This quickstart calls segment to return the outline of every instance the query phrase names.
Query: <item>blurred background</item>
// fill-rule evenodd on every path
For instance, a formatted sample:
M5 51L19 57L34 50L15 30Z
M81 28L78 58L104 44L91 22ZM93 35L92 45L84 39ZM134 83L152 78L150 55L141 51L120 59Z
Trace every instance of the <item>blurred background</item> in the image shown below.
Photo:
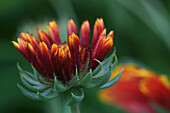
M0 0L0 113L48 113L60 112L59 110L62 108L62 104L58 98L56 100L45 102L34 101L24 96L18 89L16 84L18 83L22 84L19 75L16 65L18 61L25 70L30 70L30 65L14 47L11 42L12 40L16 40L19 35L19 32L29 32L36 35L36 29L40 27L43 31L47 29L48 21L55 20L58 24L60 35L65 41L67 23L68 19L73 18L79 30L82 22L86 20L89 20L91 28L91 34L92 32L94 23L97 17L99 18L103 18L107 32L114 29L114 46L116 46L119 63L123 63L128 61L139 62L144 64L155 72L163 74L170 75L170 5L170 0L104 0L43 0ZM119 108L114 106L104 104L99 101L97 97L97 90L86 90L86 95L81 105L81 109L82 113L109 113L126 112Z

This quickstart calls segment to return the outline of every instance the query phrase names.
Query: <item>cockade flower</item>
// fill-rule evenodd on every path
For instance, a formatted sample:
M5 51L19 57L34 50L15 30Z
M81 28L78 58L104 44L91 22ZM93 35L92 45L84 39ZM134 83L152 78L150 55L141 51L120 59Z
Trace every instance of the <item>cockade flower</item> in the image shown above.
M117 66L113 72L111 78L114 78L116 74L120 72L122 66L124 67L124 70L120 79L117 83L117 84L109 88L100 91L99 96L100 100L112 104L117 105L132 113L145 113L143 112L151 113L155 113L159 112L158 108L167 111L165 110L170 111L170 84L167 77L164 75L159 75L147 69L136 66L138 65L132 64L126 64Z
M121 73L117 76L111 80L109 80L112 70L117 64L117 58L114 51L107 59L104 59L113 47L113 30L106 36L106 29L104 25L103 19L99 18L101 19L97 19L94 25L93 33L92 46L90 44L90 26L88 21L84 21L81 27L80 33L81 41L78 36L78 31L76 25L72 19L68 20L67 31L67 42L61 42L57 25L55 21L49 22L48 26L48 30L49 34L39 29L37 30L39 41L34 35L27 33L20 33L20 37L18 38L18 42L12 41L13 44L16 48L29 62L32 66L33 70L33 74L24 70L18 65L22 81L27 88L27 89L18 84L18 86L23 94L33 99L39 100L48 99L52 99L59 95L63 95L65 100L66 104L70 106L79 103L83 99L84 95L83 89L90 88L105 88L110 86L116 83L120 77Z

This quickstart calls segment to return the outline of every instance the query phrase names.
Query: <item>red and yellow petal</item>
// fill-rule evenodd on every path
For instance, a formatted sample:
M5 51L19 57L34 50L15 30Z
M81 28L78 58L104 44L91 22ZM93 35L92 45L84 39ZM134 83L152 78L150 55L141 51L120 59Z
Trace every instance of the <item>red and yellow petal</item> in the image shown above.
M170 95L169 97L170 93L170 86L167 87L164 83L164 82L161 81L159 77L155 76L151 76L153 77L149 77L145 78L139 82L139 88L142 93L147 97L153 100L158 103L162 106L170 110Z
M81 43L86 44L84 45L89 45L90 43L90 26L88 21L86 21L88 20L84 21L81 27L80 33L81 37Z
M70 34L71 36L73 33L77 35L77 27L74 21L72 20L74 19L70 19L68 22L67 28L68 36L68 38Z
M47 33L39 29L37 29L38 36L40 40L41 41L47 44L48 48L52 47L51 46L51 41L48 36Z
M71 61L72 61L74 65L73 65L75 68L76 64L78 68L79 66L79 47L80 43L79 45L79 39L77 35L73 33L73 34L68 37L68 42L69 48L71 55Z
M17 42L13 41L12 42L13 44L18 51L20 48L19 44Z
M39 46L39 50L38 57L40 61L43 66L44 70L43 70L49 78L53 78L53 69L50 59L48 51L49 51L47 46L44 42L40 42Z
M32 35L31 35L28 33L22 33L21 31L20 35L20 39L21 38L26 42L31 43L31 44L34 48L38 47L38 42L36 38Z
M92 52L92 59L96 59L100 61L103 61L104 59L110 51L112 49L113 45L113 38L112 37L108 37L106 38L105 36L101 36L99 40L98 38L98 41L95 46L94 50ZM98 63L97 61L93 60L92 63L92 69L95 69L97 67Z
M170 92L170 88L168 79L164 76L162 81L162 76L160 76L153 72L144 68L141 68L133 64L126 64L124 65L120 65L114 70L113 71L111 79L112 78L113 78L120 72L122 67L124 67L124 70L120 79L115 85L100 92L99 96L102 101L110 103L115 105L115 104L129 111L130 112L155 112L152 104L155 103L161 106L170 110L170 96L169 98Z
M94 25L93 34L92 47L93 48L94 48L98 40L100 35L104 29L104 23L102 18L98 19L98 17Z
M55 21L51 21L50 23L49 21L48 27L48 31L52 41L55 43L59 43L57 44L61 43L61 40L60 40L58 27Z

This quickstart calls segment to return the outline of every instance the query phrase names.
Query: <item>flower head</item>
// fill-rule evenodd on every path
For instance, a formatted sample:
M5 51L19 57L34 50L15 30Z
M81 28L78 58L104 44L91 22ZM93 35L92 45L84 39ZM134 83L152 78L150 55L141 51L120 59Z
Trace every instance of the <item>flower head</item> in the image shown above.
M57 25L54 21L48 23L48 29L49 35L45 32L39 29L37 31L39 40L32 35L28 33L20 33L20 37L18 39L18 43L13 41L12 42L19 52L32 64L35 69L36 73L32 74L31 79L27 79L30 74L19 67L23 83L29 88L34 90L38 93L38 97L35 93L34 98L44 97L49 95L38 92L44 92L47 88L42 87L38 90L36 82L32 83L32 81L37 81L39 86L43 86L47 82L53 86L49 86L52 90L52 94L56 93L55 97L57 94L62 93L70 89L81 86L81 88L86 88L99 87L103 86L102 88L107 87L103 85L109 80L112 68L116 65L116 62L113 66L113 59L116 57L114 52L107 60L103 61L107 54L109 53L113 46L113 30L106 36L106 30L104 26L103 19L99 18L101 19L97 19L94 25L92 44L92 48L90 45L90 26L88 21L84 21L81 28L80 32L81 42L78 36L77 26L71 18L68 22L67 29L68 35L67 42L61 42ZM28 97L28 91L23 90L22 86L19 86L22 90ZM43 78L43 84L39 77ZM111 85L111 82L108 83Z
M102 101L110 103L116 105L118 105L127 110L130 112L138 113L145 112L149 112L151 113L156 112L154 103L159 105L166 109L170 110L170 85L168 80L166 76L164 75L159 75L151 71L144 68L141 68L133 64L125 64L125 65L121 65L116 68L115 69L112 74L111 78L115 76L120 70L122 66L124 67L124 70L120 79L117 84L107 89L102 90L99 95L99 97Z
M76 25L72 19L70 19L68 23L67 29L68 31L68 44L65 42L62 43L59 36L59 33L57 25L55 21L49 22L48 28L49 34L49 35L45 32L39 29L37 30L39 41L32 35L28 33L20 33L20 37L18 39L18 43L11 41L18 50L35 68L40 74L47 78L53 79L53 74L54 72L57 77L57 79L64 83L68 82L72 79L75 74L76 66L78 70L78 74L81 73L84 68L86 64L88 59L89 59L88 72L90 68L91 69L94 70L98 65L99 64L95 59L100 60L98 61L102 62L111 49L113 45L113 31L111 31L106 37L106 31L104 27L104 24L102 19L97 19L95 24L93 38L93 44L91 49L90 44L90 26L88 21L84 21L81 27L81 35L80 33L81 40L78 38L77 29Z

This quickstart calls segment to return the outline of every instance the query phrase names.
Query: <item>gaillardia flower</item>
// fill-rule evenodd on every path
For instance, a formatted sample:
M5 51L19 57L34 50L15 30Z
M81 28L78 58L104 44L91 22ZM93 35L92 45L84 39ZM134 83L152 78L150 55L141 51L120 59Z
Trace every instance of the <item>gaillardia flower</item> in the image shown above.
M106 36L106 30L104 26L103 19L97 19L94 25L93 33L92 46L90 46L90 26L88 21L84 21L81 27L80 33L81 41L78 37L78 33L76 25L71 18L68 22L67 29L68 35L67 33L68 40L67 38L68 43L66 42L61 42L57 25L54 21L48 23L48 29L49 35L45 32L39 29L37 31L39 40L31 34L27 33L20 33L20 37L18 39L18 43L13 41L12 42L17 49L32 65L34 73L30 73L24 70L18 65L20 71L21 79L26 87L33 91L29 91L19 85L18 85L21 90L25 95L35 99L50 99L55 97L60 94L64 94L68 105L78 101L81 101L84 96L82 88L91 88L95 87L102 88L108 87L115 83L119 79L120 75L109 81L113 67L116 65L117 61L116 56L114 52L108 59L104 60L107 54L109 53L113 46L113 30ZM114 58L115 60L114 65L113 62Z
M132 64L124 64L124 65L120 65L116 67L112 74L111 78L115 77L116 74L119 73L122 67L123 66L124 70L120 79L117 83L117 84L109 88L100 91L99 96L100 100L121 107L129 112L134 113L159 113L158 108L163 110L164 109L165 111L168 110L170 111L170 84L167 77L164 75L159 75L147 69L136 66L138 65Z

